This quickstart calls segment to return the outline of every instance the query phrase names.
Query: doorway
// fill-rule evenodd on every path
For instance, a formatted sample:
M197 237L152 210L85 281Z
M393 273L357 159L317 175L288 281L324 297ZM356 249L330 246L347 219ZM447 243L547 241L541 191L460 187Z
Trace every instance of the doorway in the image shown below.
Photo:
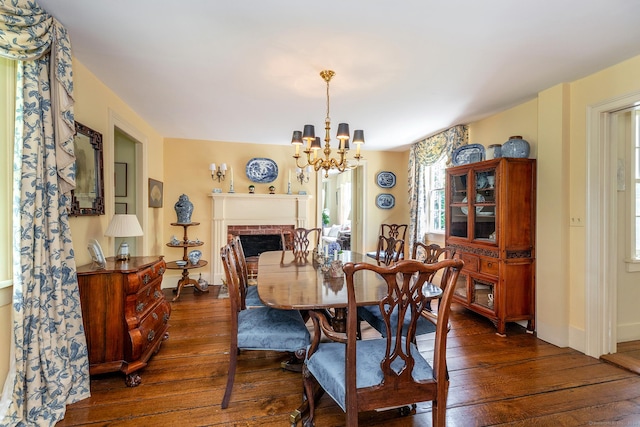
M586 320L585 353L597 358L605 354L617 353L618 342L640 338L640 320L625 305L625 301L637 301L637 286L626 286L628 280L637 282L638 273L623 272L626 255L623 240L627 240L629 231L626 227L629 223L624 214L620 199L628 196L631 190L618 182L619 176L634 173L628 167L620 166L621 161L627 163L629 154L622 147L626 138L621 129L628 111L640 103L640 93L634 93L598 104L589 108L588 115L587 166L587 195L586 252L587 256L585 316Z
M318 171L317 206L318 218L325 234L330 233L333 225L339 226L341 234L349 234L349 247L351 251L364 253L364 239L363 232L365 225L365 217L363 195L366 194L365 183L366 167L365 163L360 163L356 168L348 169L341 173L336 170L331 170L327 178L324 171Z

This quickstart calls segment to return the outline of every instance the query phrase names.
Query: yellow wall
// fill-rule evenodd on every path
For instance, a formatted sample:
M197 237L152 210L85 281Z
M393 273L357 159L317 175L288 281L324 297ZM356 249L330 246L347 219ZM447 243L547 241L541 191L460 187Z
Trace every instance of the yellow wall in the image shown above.
M213 256L219 256L219 248L211 248L211 201L210 194L214 188L221 188L223 192L229 192L230 168L234 173L234 188L237 193L248 192L248 186L254 184L256 193L267 194L269 185L276 186L276 193L286 193L288 173L291 169L293 194L303 190L313 197L310 209L314 223L308 226L316 226L322 222L317 216L317 179L314 175L309 182L302 185L295 180L295 166L292 147L287 145L269 145L199 140L188 140L167 138L164 143L164 203L163 207L165 222L162 226L161 253L166 255L168 261L182 258L182 250L165 247L173 235L181 239L182 228L169 225L177 220L174 205L181 194L186 194L194 205L192 222L199 222L200 226L188 228L189 238L198 238L205 243L200 249L203 253L203 259L211 261ZM367 170L366 219L366 246L374 251L380 222L408 222L408 201L406 189L408 155L404 152L389 152L363 151ZM275 161L279 168L279 176L272 184L255 184L247 178L245 168L248 161L255 157L266 157ZM395 172L398 182L393 189L384 190L375 185L375 175L382 170ZM390 192L396 199L396 207L387 211L375 207L375 196L382 192ZM226 163L228 168L226 180L219 183L210 178L209 163ZM176 287L180 271L169 271L165 274L164 287ZM209 281L208 268L193 273L200 273Z
M585 311L586 231L584 226L586 217L586 179L587 107L640 90L640 56L626 61L574 82L555 86L539 93L537 98L483 120L470 124L470 140L485 145L504 142L509 135L521 135L532 144L531 157L537 157L537 235L536 239L537 317L538 336L555 344L568 345L581 351L585 351ZM625 312L618 315L627 318L632 317L640 324L640 315Z
M133 129L138 137L143 140L146 160L143 170L139 176L143 183L144 193L140 197L147 201L147 181L150 174L153 178L162 179L163 173L163 138L84 66L74 58L74 78L75 116L76 120L102 134L103 139L105 192L105 216L72 217L70 221L76 256L77 266L91 262L87 249L87 244L90 239L98 240L106 256L111 256L115 253L113 238L104 237L104 232L114 213L114 203L115 199L113 183L114 169L114 125ZM143 212L137 212L145 234L143 238L145 254L161 254L163 249L156 236L158 230L162 230L164 221L161 209L146 208Z

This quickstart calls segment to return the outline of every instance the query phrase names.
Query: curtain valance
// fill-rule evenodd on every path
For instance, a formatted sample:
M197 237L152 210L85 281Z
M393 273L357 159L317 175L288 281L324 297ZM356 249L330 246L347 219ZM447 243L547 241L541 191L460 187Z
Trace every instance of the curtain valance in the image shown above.
M468 144L468 126L464 125L458 125L444 131L415 143L413 147L415 156L416 163L425 166L429 166L437 162L445 152L449 157L457 147Z
M54 121L56 152L56 163L60 190L64 195L75 188L75 182L73 138L75 131L73 108L73 91L71 45L67 32L64 26L34 2L23 0L0 1L0 56L21 61L29 61L38 59L50 53L50 66L55 82L51 88L52 96L51 105ZM24 115L33 113L25 108Z

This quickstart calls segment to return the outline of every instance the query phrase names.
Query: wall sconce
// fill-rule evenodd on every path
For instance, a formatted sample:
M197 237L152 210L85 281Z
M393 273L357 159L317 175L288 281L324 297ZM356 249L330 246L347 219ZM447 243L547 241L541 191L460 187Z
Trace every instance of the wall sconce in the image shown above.
M211 163L209 167L209 169L211 173L212 180L218 180L218 182L223 181L225 178L227 167L226 163L222 163L218 168L215 163Z
M311 166L308 166L304 169L300 168L296 168L296 177L298 181L302 184L309 182L310 175L311 171ZM306 171L306 176L305 174Z
M143 231L135 214L115 214L108 226L105 232L105 236L114 237L128 237L141 236L143 235ZM123 241L120 245L115 258L119 261L124 261L130 258L128 242Z

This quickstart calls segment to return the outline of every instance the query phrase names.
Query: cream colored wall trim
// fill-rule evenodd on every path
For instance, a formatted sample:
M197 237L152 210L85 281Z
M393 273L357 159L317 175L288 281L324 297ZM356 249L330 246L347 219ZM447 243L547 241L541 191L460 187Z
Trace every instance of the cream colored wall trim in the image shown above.
M108 114L109 114L107 136L109 143L109 162L108 167L105 157L105 176L113 176L113 164L115 155L114 151L115 131L116 127L136 141L136 170L140 172L137 176L143 179L136 179L136 192L137 196L136 205L136 209L137 215L142 227L145 232L144 236L138 238L137 246L143 248L140 253L149 254L149 240L146 236L148 232L148 226L149 222L147 205L148 195L148 166L148 137L138 129L113 110L109 109ZM110 219L113 214L114 200L112 198L105 207ZM140 239L142 243L140 246Z

